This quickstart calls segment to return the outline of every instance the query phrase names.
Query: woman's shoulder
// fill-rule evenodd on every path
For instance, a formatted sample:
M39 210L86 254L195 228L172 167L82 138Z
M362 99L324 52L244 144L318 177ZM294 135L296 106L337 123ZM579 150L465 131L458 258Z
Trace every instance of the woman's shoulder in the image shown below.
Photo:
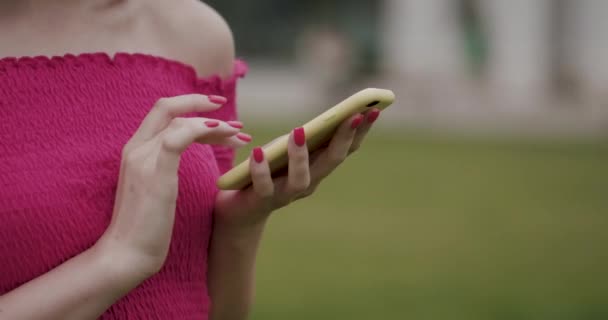
M219 74L225 76L231 75L233 71L235 54L235 48L233 36L230 28L224 18L214 9L200 1L194 0L184 0L170 1L156 0L150 7L151 15L154 20L155 30L167 54L195 67L199 75L212 74Z

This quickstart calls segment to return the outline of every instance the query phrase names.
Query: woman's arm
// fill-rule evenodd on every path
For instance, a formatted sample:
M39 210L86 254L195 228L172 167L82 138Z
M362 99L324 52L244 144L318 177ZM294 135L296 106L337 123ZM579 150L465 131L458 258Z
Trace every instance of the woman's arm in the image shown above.
M140 283L160 270L168 254L175 214L175 209L178 192L178 169L181 155L192 143L215 144L238 147L247 144L235 136L241 131L224 122L201 117L180 117L180 115L196 112L210 112L221 106L205 95L192 94L160 99L146 116L138 129L123 149L114 209L110 225L94 246L45 274L0 297L0 320L35 320L39 319L76 320L96 319L113 303ZM209 119L217 125L206 125Z
M89 249L69 260L47 273L35 279L0 297L0 319L13 320L60 319L70 320L95 319L117 300L134 288L146 278L134 266L121 258L115 256L101 244L97 244Z
M255 262L258 248L264 228L265 222L261 222L255 225L241 227L225 225L215 222L209 250L208 277L208 283L209 293L212 299L212 304L210 316L210 320L237 320L246 319L253 302L255 275Z

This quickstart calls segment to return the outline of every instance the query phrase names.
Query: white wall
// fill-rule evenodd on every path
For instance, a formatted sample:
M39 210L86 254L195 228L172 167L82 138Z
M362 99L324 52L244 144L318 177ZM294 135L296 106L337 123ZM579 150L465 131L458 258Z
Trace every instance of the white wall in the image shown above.
M550 44L552 27L552 0L483 0L479 3L489 42L490 50L487 72L489 82L492 93L500 100L504 99L509 102L500 106L507 108L534 108L538 105L535 101L548 95L551 86L552 66L551 48Z
M608 93L608 1L602 0L579 0L564 2L568 16L566 20L568 32L565 41L565 60L574 76L579 83L583 94L587 100L594 100L600 104L607 105Z
M384 7L384 34L385 69L390 72L395 72L403 74L421 74L439 76L458 77L464 72L465 66L464 52L462 46L462 39L457 19L456 1L450 0L386 0Z

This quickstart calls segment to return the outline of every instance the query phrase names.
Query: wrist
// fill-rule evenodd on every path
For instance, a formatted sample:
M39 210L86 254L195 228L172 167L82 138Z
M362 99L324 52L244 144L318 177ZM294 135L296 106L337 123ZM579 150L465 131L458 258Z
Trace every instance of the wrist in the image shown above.
M155 268L127 250L104 235L97 242L90 250L96 265L103 270L106 279L118 287L123 288L128 291L132 289L156 273L159 268Z
M215 242L220 242L235 248L242 248L257 247L257 244L261 238L266 225L267 218L254 223L244 224L225 223L220 221L214 220L213 227L212 236Z
M232 236L237 237L246 237L263 232L268 219L268 217L263 217L265 218L257 219L254 221L240 222L236 223L229 221L224 221L220 218L214 218L213 223L213 231Z

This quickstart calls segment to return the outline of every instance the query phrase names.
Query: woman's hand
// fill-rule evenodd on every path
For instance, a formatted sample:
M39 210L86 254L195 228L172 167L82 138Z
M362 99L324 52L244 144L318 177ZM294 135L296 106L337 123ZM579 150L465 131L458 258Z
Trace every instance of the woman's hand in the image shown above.
M310 158L307 150L305 133L302 128L297 128L289 135L288 148L289 161L286 175L274 178L271 177L269 166L261 148L254 148L250 161L253 185L243 190L220 191L217 196L212 237L209 249L208 281L209 293L213 302L209 319L246 319L253 301L255 265L256 254L267 218L271 212L288 204L294 200L302 198L312 194L321 181L346 159L349 154L358 149L371 126L379 115L379 109L374 109L364 115L359 114L350 118L340 125L328 146L313 153Z
M239 132L241 124L204 118L186 118L178 116L186 113L211 111L220 107L226 101L223 97L193 94L160 99L147 115L136 132L124 147L112 220L107 230L96 245L136 276L146 278L154 274L162 267L168 252L174 221L174 217L178 192L178 168L181 154L191 143L204 143L240 147L246 144L249 137Z
M250 167L252 175L252 185L244 190L232 190L220 191L217 198L215 216L216 226L231 227L254 226L264 222L271 212L286 205L295 200L311 195L324 178L330 174L353 152L359 148L372 124L379 117L380 109L374 109L364 114L358 114L351 117L340 125L328 146L315 152L309 157L304 130L300 128L294 129L290 135L288 145L289 164L286 175L273 179L262 149L258 146L253 150L250 161Z

